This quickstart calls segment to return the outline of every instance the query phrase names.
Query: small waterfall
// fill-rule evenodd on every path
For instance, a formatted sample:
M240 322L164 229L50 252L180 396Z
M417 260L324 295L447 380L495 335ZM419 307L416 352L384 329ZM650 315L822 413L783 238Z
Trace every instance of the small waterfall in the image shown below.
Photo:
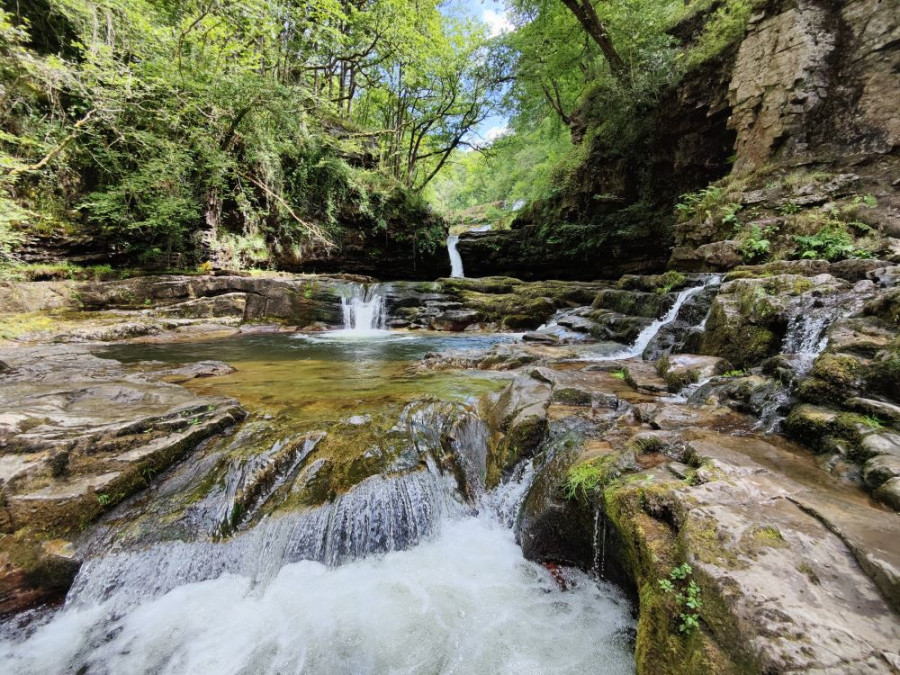
M115 590L118 601L127 606L164 594L181 585L217 578L227 573L243 575L264 584L276 575L284 565L303 560L311 560L334 566L371 555L406 549L433 535L447 518L465 514L467 509L457 496L455 481L430 462L430 468L392 476L374 475L329 503L302 512L267 518L251 530L225 541L165 542L140 550L107 554L85 562L67 599L67 605L81 606L103 601Z
M342 297L341 302L344 328L344 332L364 335L384 330L387 314L385 304L385 297L380 293L378 284L367 286L360 284L353 284L348 287L348 293Z
M716 277L710 277L700 286L689 287L680 291L672 307L662 318L657 319L643 329L629 348L605 355L595 356L589 360L602 361L619 360L637 357L641 355L650 343L664 327L673 322L677 317L679 312L686 301L712 283L716 282Z
M797 359L797 371L799 375L805 375L811 368L815 360L825 349L828 343L827 330L837 317L837 308L827 310L807 308L793 316L790 321L782 345L781 351L785 354L796 355Z
M461 256L458 251L457 246L459 238L458 235L450 234L447 239L447 247L451 265L451 277L456 278L465 278L462 260Z

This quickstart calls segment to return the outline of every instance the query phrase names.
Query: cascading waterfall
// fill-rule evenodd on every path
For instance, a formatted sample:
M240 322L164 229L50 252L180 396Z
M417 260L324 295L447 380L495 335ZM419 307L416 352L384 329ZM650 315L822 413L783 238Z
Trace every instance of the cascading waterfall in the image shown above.
M384 295L380 293L378 284L367 286L360 284L352 284L347 287L347 292L341 299L344 332L362 335L383 331L387 317Z
M716 282L716 277L705 279L703 285L686 288L679 292L673 305L663 317L655 320L641 331L632 345L626 349L617 351L609 354L586 357L586 360L604 361L628 359L640 356L650 343L665 326L675 321L679 312L686 301L712 283Z
M814 361L826 349L828 341L827 332L831 325L837 317L838 309L834 308L827 310L821 309L817 311L811 309L799 312L792 317L782 343L781 351L785 354L796 355L799 374L803 375L811 368Z
M567 591L539 564L524 561L510 529L534 474L530 462L524 462L509 481L478 499L479 515L461 501L454 480L430 460L427 468L392 476L373 475L330 504L293 515L265 519L253 529L223 543L167 541L139 551L109 553L85 562L64 608L41 625L0 635L0 666L19 673L67 672L181 672L204 673L280 672L554 672L591 673L601 663L606 674L635 672L628 636L635 627L628 602L617 589L577 570L565 570ZM480 444L481 436L470 429L458 435ZM467 450L469 457L480 457L481 449Z
M447 239L447 247L451 265L451 277L456 278L465 278L462 260L461 256L458 251L457 246L459 238L458 235L450 234Z
M793 367L796 382L808 374L817 358L826 349L828 342L828 330L838 317L843 306L846 311L846 305L831 307L815 307L808 303L796 309L789 322L781 347L781 352L792 357ZM770 434L779 431L786 411L790 408L792 397L792 387L785 385L779 387L772 392L762 409L757 427Z
M164 594L182 585L217 578L225 574L239 574L264 585L284 566L304 559L335 566L370 555L406 549L434 534L446 518L465 514L469 510L458 497L454 480L440 472L432 461L432 468L394 476L375 475L359 483L355 488L324 505L301 512L266 519L249 531L225 541L164 542L142 550L117 553L96 557L85 562L67 599L67 605L87 606L106 600L114 588L117 604L124 608Z

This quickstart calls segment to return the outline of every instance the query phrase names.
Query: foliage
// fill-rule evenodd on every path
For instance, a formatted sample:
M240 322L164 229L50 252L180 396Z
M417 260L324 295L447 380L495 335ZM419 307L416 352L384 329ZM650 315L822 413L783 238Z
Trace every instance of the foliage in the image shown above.
M830 261L836 261L851 257L867 257L867 252L856 249L854 239L842 224L834 222L827 224L815 234L806 236L802 235L797 235L793 238L797 245L794 255L803 259L820 259Z
M884 426L884 422L876 415L868 415L864 417L864 422L868 427L877 430L881 430Z
M576 465L570 469L565 486L565 494L568 499L585 498L592 493L605 487L618 475L609 457Z
M701 588L692 577L693 569L687 562L672 569L668 578L658 580L658 584L661 590L667 594L672 594L680 611L677 615L679 620L679 631L686 635L690 635L694 631L699 629L699 614L703 607Z
M740 249L743 259L749 263L756 263L764 261L769 255L771 251L771 242L769 238L772 232L770 228L763 229L756 225L753 225L742 240Z
M412 4L396 0L340 3L329 0L250 0L243 2L140 0L50 0L38 3L14 3L15 11L0 11L0 212L0 258L9 255L22 230L84 234L106 243L112 253L148 264L189 267L204 257L204 247L222 238L251 264L261 261L261 243L270 255L303 254L313 248L338 245L342 229L351 224L385 229L393 215L418 202L412 194L435 176L472 127L492 111L504 63L487 52L485 27L441 13L437 0Z
M761 0L724 0L705 23L702 32L695 45L684 53L683 66L686 69L694 68L713 58L744 36L751 15L756 7L762 4ZM689 8L696 3L689 3L683 7Z

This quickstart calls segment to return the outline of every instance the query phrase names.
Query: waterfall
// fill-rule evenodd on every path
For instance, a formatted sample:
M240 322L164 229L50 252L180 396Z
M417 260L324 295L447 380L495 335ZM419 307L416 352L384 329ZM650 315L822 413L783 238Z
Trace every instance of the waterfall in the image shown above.
M224 574L239 574L264 585L284 566L304 559L335 566L371 555L406 549L435 534L446 518L466 514L467 508L460 502L454 478L440 472L434 461L429 468L393 476L373 475L331 502L304 511L266 518L252 529L225 541L163 542L141 550L116 552L90 559L85 562L67 599L67 605L85 606L106 600L113 589L123 608L166 593L181 585L218 578Z
M798 372L801 376L807 373L816 359L825 349L828 341L827 334L828 329L837 317L838 308L816 311L811 308L805 308L791 318L781 348L782 353L796 355L798 363Z
M348 286L347 294L342 297L341 302L344 329L345 333L352 333L362 335L383 331L386 319L385 297L379 292L379 285L366 286L361 284L353 284Z
M700 286L689 287L679 292L671 309L661 318L655 320L641 331L632 345L626 349L609 354L591 357L587 357L588 360L604 361L628 359L640 356L650 343L665 326L675 321L681 308L687 300L715 281L717 277L710 277Z
M448 236L447 243L447 247L451 264L451 277L456 278L465 278L462 260L457 248L459 237L452 234Z

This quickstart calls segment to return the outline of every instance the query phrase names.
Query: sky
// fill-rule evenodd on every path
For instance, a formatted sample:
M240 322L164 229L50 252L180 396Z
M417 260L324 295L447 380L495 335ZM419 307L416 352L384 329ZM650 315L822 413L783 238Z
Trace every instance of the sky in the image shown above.
M481 20L488 25L492 36L512 30L513 26L507 17L503 2L495 0L450 0L442 11L465 14ZM474 144L490 142L507 131L508 117L501 115L492 115L475 128L475 138L470 140Z

